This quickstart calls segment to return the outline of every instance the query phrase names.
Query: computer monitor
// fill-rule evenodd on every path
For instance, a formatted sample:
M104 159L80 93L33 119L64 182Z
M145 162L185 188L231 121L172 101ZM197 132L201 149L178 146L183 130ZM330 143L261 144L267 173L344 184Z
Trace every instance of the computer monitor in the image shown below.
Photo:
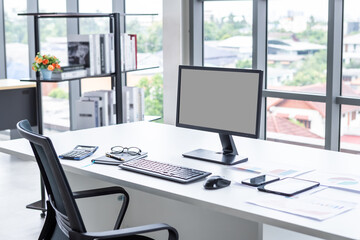
M199 149L184 154L182 156L229 165L247 161L247 157L238 155L232 136L233 135L254 138L258 138L259 134L261 105L263 72L258 70L209 67L188 66L180 65L179 69L176 126L219 133L223 151L221 152Z

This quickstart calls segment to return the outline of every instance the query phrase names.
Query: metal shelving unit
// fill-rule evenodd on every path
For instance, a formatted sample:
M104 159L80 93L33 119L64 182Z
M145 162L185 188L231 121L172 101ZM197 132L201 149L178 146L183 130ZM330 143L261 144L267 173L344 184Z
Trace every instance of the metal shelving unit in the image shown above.
M109 18L110 22L110 33L114 34L115 69L115 73L88 76L80 78L76 78L60 80L41 80L39 72L36 72L36 79L26 78L20 80L25 81L36 82L36 96L37 118L38 132L43 135L42 101L42 97L41 84L48 82L61 82L77 80L85 78L91 78L112 77L112 85L115 89L116 103L122 103L122 87L124 86L124 82L122 78L123 73L157 68L159 67L148 67L125 71L121 71L121 57L120 18L122 16L153 16L158 14L132 14L110 13L19 13L18 16L26 16L33 17L34 21L35 52L40 52L40 43L39 20L45 18ZM41 180L41 200L26 206L27 208L41 210L42 212L41 216L44 217L46 209L45 204L45 188ZM123 113L122 104L116 104L116 120L117 124L122 123Z

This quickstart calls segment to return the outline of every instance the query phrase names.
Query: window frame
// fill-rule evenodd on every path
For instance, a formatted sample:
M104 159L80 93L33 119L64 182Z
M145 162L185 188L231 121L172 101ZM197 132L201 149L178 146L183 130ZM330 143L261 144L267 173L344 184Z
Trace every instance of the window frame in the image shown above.
M307 101L311 101L325 103L326 108L325 127L325 144L324 148L328 150L340 151L340 142L341 104L360 106L360 97L345 97L341 95L342 73L342 62L344 14L344 0L329 0L328 17L327 67L327 71L326 94L319 94L292 92L267 89L267 40L268 10L268 0L253 0L253 62L252 64L254 69L260 69L264 71L264 82L262 104L260 131L260 139L266 139L266 97ZM193 65L203 65L204 29L204 2L209 1L230 1L228 0L192 0L190 6L190 63ZM201 26L202 31L194 31L195 27ZM240 2L245 0L236 0ZM198 19L201 15L201 20Z
M5 1L1 0L0 5L0 22L3 24L0 24L0 46L4 46L0 48L0 79L2 79L6 78L7 75L6 70L7 72L6 61L6 51L5 30L5 17L4 2Z

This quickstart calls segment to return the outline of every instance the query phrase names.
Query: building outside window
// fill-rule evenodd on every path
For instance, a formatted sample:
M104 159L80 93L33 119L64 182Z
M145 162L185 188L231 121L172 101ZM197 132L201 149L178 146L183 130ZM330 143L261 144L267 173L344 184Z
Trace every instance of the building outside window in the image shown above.
M354 98L360 98L360 15L357 10L360 5L358 1L350 0L345 0L344 4L343 47L342 92L342 96ZM360 121L359 114L360 106L349 105L341 105L341 112L343 117L341 119L341 136L340 141L341 151L348 151L352 152L360 150Z
M328 14L327 0L312 1L308 0L300 2L298 1L270 0L268 3L268 38L267 45L268 49L267 60L267 88L283 91L292 92L317 93L325 94L326 89L327 45L327 26ZM276 139L278 138L296 141L294 136L299 137L299 143L303 143L312 144L316 146L324 146L325 129L325 104L316 102L287 99L275 102L270 97L267 102L267 135L269 139ZM308 4L312 4L313 8L307 8ZM272 124L278 128L271 128Z
M238 68L252 68L252 62L252 1L209 1L204 3L204 65L207 66L227 67Z
M264 93L266 97L266 114L265 135L268 140L285 142L322 148L326 147L326 136L332 135L331 143L338 140L330 133L333 129L326 130L326 122L335 121L336 117L329 120L326 111L328 99L327 92L328 71L333 69L333 65L327 66L329 60L328 51L334 51L341 48L337 44L335 50L329 49L328 36L329 27L338 29L337 26L329 25L329 20L335 19L335 15L329 16L329 1L325 0L314 1L310 0L299 1L295 0L268 0L256 14L263 16L263 9L267 10L266 26L264 26L265 20L255 27L267 31L267 35L255 34L253 23L262 18L257 16L252 16L254 6L259 6L259 3L248 0L242 1L210 1L205 0L202 5L203 17L203 60L205 66L211 66L251 68L254 50L253 42L261 42L266 38L267 50L266 61L266 84ZM355 105L341 104L339 128L340 132L338 136L342 151L360 152L360 120L358 116L360 109L359 99L360 59L360 16L357 10L360 3L355 0L344 0L343 59L334 59L342 62L342 78L332 78L329 84L333 87L342 80L341 95L352 99L342 99L338 94L337 101L351 102ZM249 51L241 51L242 46ZM340 10L334 14L342 14ZM256 59L261 62L265 59ZM333 145L331 149L336 150Z

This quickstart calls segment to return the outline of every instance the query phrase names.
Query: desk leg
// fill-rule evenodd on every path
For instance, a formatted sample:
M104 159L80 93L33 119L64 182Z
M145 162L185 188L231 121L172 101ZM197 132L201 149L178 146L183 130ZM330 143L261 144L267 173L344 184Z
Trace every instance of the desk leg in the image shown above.
M38 201L30 204L26 206L26 208L31 209L38 210L42 210L41 217L44 218L46 214L45 215L46 210L45 201L45 190L42 178L40 176L41 197L41 200Z

